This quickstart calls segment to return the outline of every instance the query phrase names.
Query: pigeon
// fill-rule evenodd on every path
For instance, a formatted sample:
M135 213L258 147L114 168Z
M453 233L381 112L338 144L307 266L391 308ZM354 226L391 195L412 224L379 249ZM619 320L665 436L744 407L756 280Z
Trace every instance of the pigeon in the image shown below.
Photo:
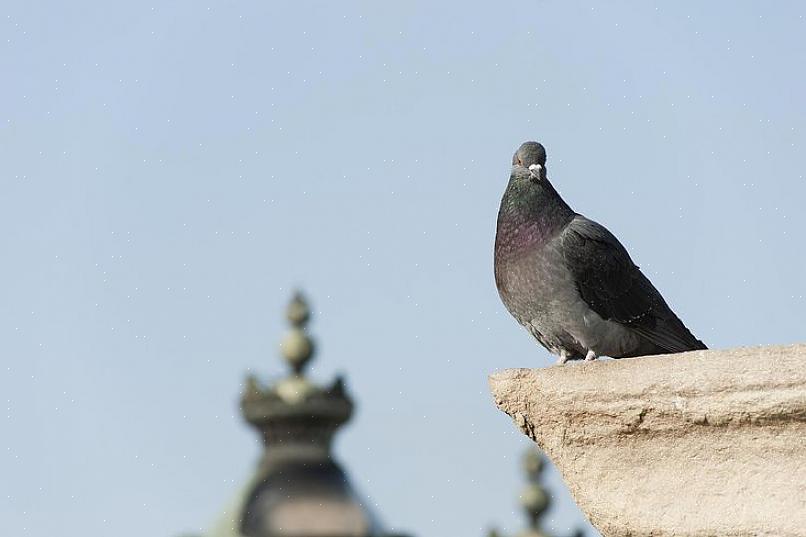
M673 353L708 348L695 337L669 307L659 292L641 271L615 236L603 226L574 211L562 198L547 178L545 147L538 142L524 142L513 156L511 175L498 212L494 257L495 282L502 301L514 318L563 364L570 360L593 360L601 356L620 358Z

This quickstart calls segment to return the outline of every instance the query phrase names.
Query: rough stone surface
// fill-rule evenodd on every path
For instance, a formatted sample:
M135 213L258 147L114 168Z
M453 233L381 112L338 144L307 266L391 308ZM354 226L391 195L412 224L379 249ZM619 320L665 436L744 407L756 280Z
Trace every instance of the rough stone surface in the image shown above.
M806 536L806 344L687 352L682 354L573 364L542 369L513 369L493 374L489 380L497 406L511 416L520 429L539 444L558 467L580 507L605 537L630 536Z

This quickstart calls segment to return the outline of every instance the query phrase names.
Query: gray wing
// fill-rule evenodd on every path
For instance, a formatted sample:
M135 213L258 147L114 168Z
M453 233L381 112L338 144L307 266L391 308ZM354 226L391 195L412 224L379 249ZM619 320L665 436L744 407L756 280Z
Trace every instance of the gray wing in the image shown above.
M626 250L612 233L599 224L578 214L564 229L560 238L563 252L567 267L571 272L582 299L602 318L617 322L631 329L646 339L669 352L678 352L708 348L690 332L668 306L658 291L633 262Z

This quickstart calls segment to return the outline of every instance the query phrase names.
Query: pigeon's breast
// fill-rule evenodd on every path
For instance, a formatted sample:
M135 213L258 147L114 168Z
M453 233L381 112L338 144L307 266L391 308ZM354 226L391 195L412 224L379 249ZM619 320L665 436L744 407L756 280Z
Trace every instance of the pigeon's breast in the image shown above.
M555 353L565 352L572 357L583 357L588 350L593 350L599 355L617 356L625 352L625 348L636 344L636 336L619 324L603 319L585 303L581 297L572 274L568 269L560 246L556 240L550 240L542 248L533 249L524 255L507 257L496 270L501 272L499 290L502 299L510 312L545 346Z
M523 324L537 320L548 321L552 314L565 304L578 299L578 294L561 257L556 250L544 244L540 245L533 243L533 248L517 248L513 250L505 250L502 255L498 255L496 261L496 278L500 295L508 310Z
M505 260L516 259L531 255L539 251L557 235L556 231L552 232L537 221L528 223L516 221L499 220L496 235L495 251L496 257Z

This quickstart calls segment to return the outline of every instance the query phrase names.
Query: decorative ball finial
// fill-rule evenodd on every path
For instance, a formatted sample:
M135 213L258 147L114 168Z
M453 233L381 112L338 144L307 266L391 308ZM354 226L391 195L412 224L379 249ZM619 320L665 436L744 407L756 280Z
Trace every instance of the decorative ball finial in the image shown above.
M523 458L523 468L527 477L527 484L520 495L520 501L528 520L528 525L526 529L516 534L516 537L550 537L554 534L546 533L541 527L541 520L545 515L551 502L549 493L541 484L542 474L545 464L543 453L533 447L526 451ZM494 530L488 533L488 537L497 537L501 534ZM580 530L574 533L572 537L583 537L584 533Z
M530 483L524 489L520 497L521 503L525 510L533 528L538 527L538 522L540 517L547 508L549 504L549 500L545 491L537 483Z
M521 503L529 520L531 528L535 530L539 529L539 522L541 517L548 507L550 501L547 493L540 484L540 477L544 466L544 462L540 453L534 449L530 449L524 454L523 466L527 476L528 483L520 497Z
M523 460L523 467L530 481L536 480L539 476L543 469L544 463L542 456L536 449L528 449L524 455Z
M290 301L286 311L286 316L293 326L298 327L305 327L310 318L310 310L307 302L303 294L299 291L295 291L291 301Z
M306 334L306 325L310 318L310 309L303 295L296 291L287 308L286 315L292 326L290 331L283 340L281 344L281 352L286 361L291 367L295 374L301 375L304 368L311 358L314 351L314 345L312 339Z

